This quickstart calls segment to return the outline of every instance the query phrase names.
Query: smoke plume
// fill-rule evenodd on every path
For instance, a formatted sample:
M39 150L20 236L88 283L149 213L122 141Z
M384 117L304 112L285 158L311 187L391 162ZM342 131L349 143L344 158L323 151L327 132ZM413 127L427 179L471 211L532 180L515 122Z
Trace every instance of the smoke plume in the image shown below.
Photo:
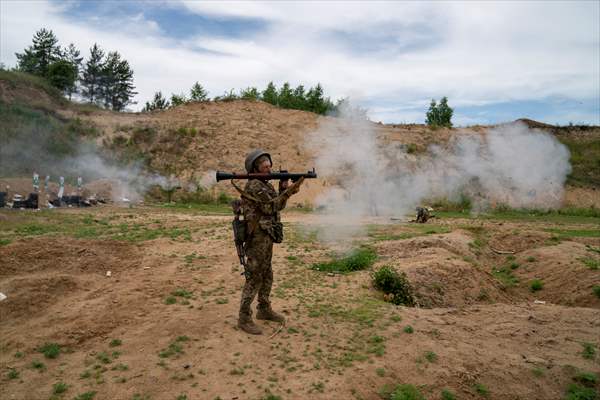
M530 129L522 123L513 123L490 128L485 135L473 134L456 135L446 146L431 145L425 154L407 154L405 145L400 144L384 146L378 138L372 122L344 113L340 119L326 118L310 137L308 146L316 155L316 166L319 173L332 186L316 200L316 205L324 208L325 239L334 239L354 233L360 226L360 221L369 216L401 216L414 212L415 207L436 199L458 200L462 197L470 198L474 211L483 211L495 205L503 204L511 207L549 209L561 206L565 180L571 169L568 149L551 135L536 129Z

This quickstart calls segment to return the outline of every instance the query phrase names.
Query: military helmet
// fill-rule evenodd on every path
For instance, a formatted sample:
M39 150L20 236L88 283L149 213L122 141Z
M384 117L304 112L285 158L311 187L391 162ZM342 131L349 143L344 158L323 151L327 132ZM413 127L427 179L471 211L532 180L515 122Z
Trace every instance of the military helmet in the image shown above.
M254 165L255 161L259 159L262 156L267 156L272 165L272 160L270 154L261 149L255 149L248 154L245 160L245 168L248 173L252 173L254 169Z

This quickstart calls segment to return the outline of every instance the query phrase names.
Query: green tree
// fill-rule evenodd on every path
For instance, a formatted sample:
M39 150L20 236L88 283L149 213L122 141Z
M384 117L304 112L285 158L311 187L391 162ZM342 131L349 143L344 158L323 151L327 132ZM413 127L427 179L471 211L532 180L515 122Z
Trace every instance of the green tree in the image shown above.
M278 96L276 86L272 83L274 82L269 82L266 89L262 92L261 100L268 103L273 105L277 105L278 103Z
M293 90L292 97L292 108L302 110L306 110L307 105L307 101L305 97L305 89L303 85L299 85Z
M253 87L249 87L245 89L243 89L240 93L240 98L244 100L250 100L255 101L259 99L260 95L257 88Z
M452 127L451 119L453 115L453 109L448 105L448 101L447 97L443 97L438 105L435 100L436 99L432 99L429 109L426 114L426 122L428 126L437 127Z
M190 101L198 102L207 101L208 99L208 93L197 81L192 87L190 91Z
M163 96L161 91L157 91L159 92L156 92L152 101L150 102L146 102L145 106L142 111L144 112L148 112L156 110L163 110L169 108L170 105L168 101Z
M25 49L23 53L16 53L17 61L17 70L44 77L47 77L48 71L51 64L61 59L63 55L59 45L58 40L52 31L42 28L34 34L32 45Z
M292 108L294 101L293 94L289 83L285 82L281 88L278 94L278 105L283 108Z
M77 80L79 80L82 65L83 57L81 57L80 52L73 43L70 43L68 47L64 48L63 52L64 56L64 59L73 65L75 72L75 79L72 85L66 88L65 91L67 93L69 100L71 100L72 94L77 92Z
M50 64L47 74L47 78L50 83L61 91L69 93L69 98L75 85L77 78L77 67L68 61L66 60L59 60Z
M320 84L317 84L317 86L309 90L307 94L307 110L320 114L326 114L330 110L334 108L333 104L329 98L324 98L323 94L323 90Z
M110 108L115 111L122 111L127 105L132 103L132 98L138 92L134 92L133 77L133 71L130 67L128 61L122 59L118 52L114 51L108 53L106 60L103 65L101 79L102 93L105 107Z
M184 104L188 101L184 94L183 93L178 95L176 94L172 94L171 96L170 103L171 101L171 106L174 107Z
M90 55L85 64L82 74L81 84L82 86L82 94L84 98L88 99L90 103L98 103L102 96L102 87L104 64L104 51L95 43L90 49Z

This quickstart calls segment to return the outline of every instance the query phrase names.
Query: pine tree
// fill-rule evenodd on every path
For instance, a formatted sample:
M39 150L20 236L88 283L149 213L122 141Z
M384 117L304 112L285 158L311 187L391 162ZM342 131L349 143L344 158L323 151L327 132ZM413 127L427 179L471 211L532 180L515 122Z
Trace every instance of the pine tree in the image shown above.
M278 97L277 95L278 101L278 105L283 108L292 108L293 102L294 104L293 94L289 83L285 82L279 92Z
M437 127L452 127L451 119L453 114L453 109L449 107L447 97L443 97L440 101L440 103L436 105L436 101L432 98L429 109L426 114L426 122L428 126Z
M188 101L183 93L178 95L176 94L172 94L171 97L170 101L171 103L171 107L175 107L186 103Z
M320 114L325 114L332 105L333 104L329 105L323 97L323 90L320 84L317 84L317 87L311 88L307 94L307 110Z
M192 87L190 91L190 101L198 102L207 101L208 99L208 93L197 81Z
M440 101L438 108L438 112L440 125L449 128L453 126L451 120L453 113L453 109L448 105L448 101L447 97L443 97Z
M59 60L50 64L46 77L47 76L49 82L55 87L64 92L70 93L75 86L77 78L77 69L73 64L66 60Z
M72 94L77 92L77 81L80 75L83 57L81 57L80 52L73 43L70 43L68 47L65 48L63 52L65 60L72 64L74 68L75 72L75 79L72 85L68 86L65 90L68 96L69 100L71 100Z
M44 28L36 32L33 38L33 44L23 51L25 53L15 53L18 60L17 69L23 72L26 72L40 76L45 77L47 76L50 64L59 60L64 56L58 44L58 40L52 31Z
M168 101L163 96L161 91L157 91L159 92L156 92L152 101L153 102L146 102L145 106L142 111L147 112L157 110L163 110L169 108L170 105Z
M273 105L277 105L278 103L278 96L276 86L272 83L274 82L269 82L266 89L262 92L262 96L261 97L262 101L266 102Z
M102 97L102 86L104 63L104 51L95 43L90 50L90 57L86 62L83 70L81 84L83 88L82 93L83 97L88 99L90 103L96 103L100 101Z
M307 104L306 106L305 90L303 85L298 85L294 90L292 96L292 108L302 110L306 110Z
M122 60L119 52L113 51L108 54L102 69L101 80L101 89L105 107L110 108L115 111L122 111L127 105L132 103L131 99L138 93L133 91L133 71L126 60Z

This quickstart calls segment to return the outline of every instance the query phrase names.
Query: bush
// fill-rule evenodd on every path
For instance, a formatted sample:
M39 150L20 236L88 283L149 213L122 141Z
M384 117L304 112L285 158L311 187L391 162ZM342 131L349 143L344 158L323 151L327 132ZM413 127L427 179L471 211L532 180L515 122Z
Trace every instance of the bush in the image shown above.
M538 291L542 289L543 287L543 283L542 281L538 279L534 279L530 284L530 288L532 292Z
M373 284L377 289L382 291L389 296L389 301L395 304L400 305L414 306L415 304L412 288L404 272L400 273L388 266L384 266L372 275Z
M346 257L339 259L335 259L327 263L322 263L314 264L311 268L319 271L332 272L346 273L361 270L368 268L373 264L377 257L375 250L365 247L353 251Z
M425 400L425 398L421 392L413 385L407 384L403 384L397 386L391 394L389 398L391 400Z
M600 298L600 285L596 285L592 287L594 288L592 289L594 294L599 298Z
M596 389L583 387L577 384L570 384L567 390L567 394L566 395L565 400L596 400L598 396L597 397L597 393Z

